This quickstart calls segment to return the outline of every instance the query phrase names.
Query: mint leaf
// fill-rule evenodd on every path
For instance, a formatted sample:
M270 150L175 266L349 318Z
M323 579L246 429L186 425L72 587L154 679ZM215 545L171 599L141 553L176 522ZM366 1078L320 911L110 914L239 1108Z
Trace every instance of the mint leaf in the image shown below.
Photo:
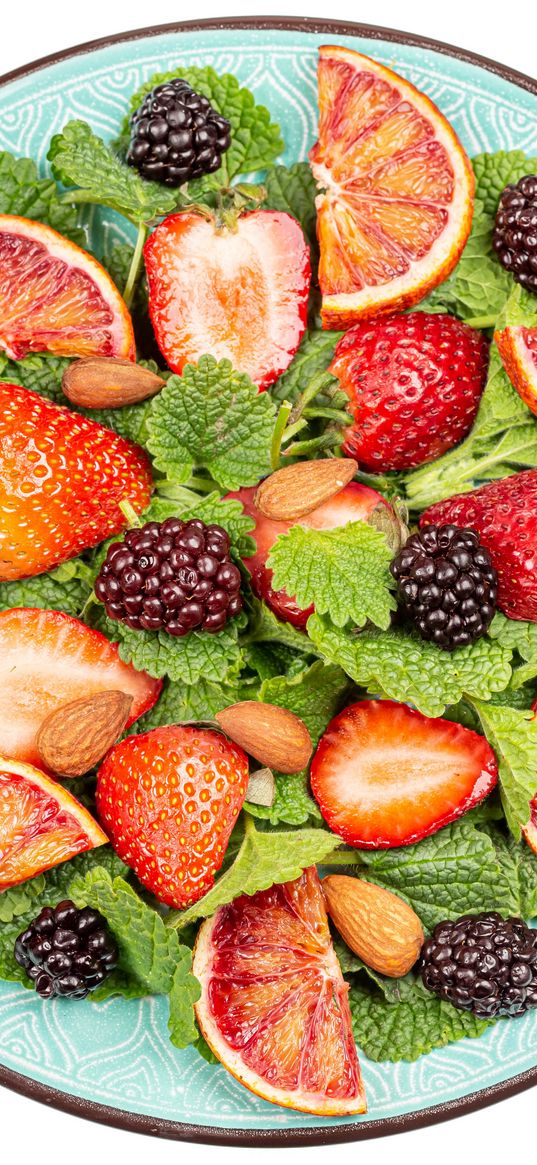
M54 356L30 355L18 361L13 361L3 354L0 354L0 376L2 380L21 385L25 388L44 396L58 404L66 404L66 400L61 387L62 376L65 369L70 363L69 359Z
M202 898L184 911L170 916L170 926L181 928L198 919L211 916L219 907L232 901L241 894L252 895L275 884L284 883L299 877L303 869L322 861L333 850L340 840L324 830L318 829L260 832L256 831L252 817L246 816L244 837L241 847L233 863Z
M211 682L202 677L194 684L167 681L162 693L156 705L146 713L128 730L129 734L147 731L164 725L197 721L212 720L217 712L243 699L255 698L255 693L251 695L244 685Z
M308 633L321 655L328 660L341 666L356 683L367 688L374 695L384 695L397 701L411 703L427 716L440 716L449 705L456 704L464 694L486 700L496 691L500 691L509 683L511 652L497 643L483 638L472 645L449 654L409 632L394 628L382 633L372 628L357 634L336 627L315 613L308 621Z
M488 633L504 646L519 654L526 663L514 669L512 681L512 694L515 698L513 702L516 707L524 706L516 700L516 693L526 684L537 676L537 624L529 622L508 619L501 613L497 611ZM529 708L535 696L531 692L528 697L529 701L525 706Z
M92 590L91 571L81 560L75 559L50 572L26 579L0 583L0 611L15 607L27 607L58 610L74 616L78 616Z
M537 172L537 158L527 158L522 150L505 151L501 150L493 153L482 153L471 159L476 178L476 193L478 198L482 200L485 212L495 217L500 196L505 186L511 183L515 183L525 175Z
M298 652L310 654L319 654L315 649L314 645L305 633L294 628L291 624L282 622L265 604L256 600L251 600L248 633L243 642L248 644L257 643L279 643L289 647Z
M433 291L420 305L421 310L431 310L446 311L468 321L484 318L494 324L513 286L513 278L499 263L492 246L493 216L487 212L483 203L477 197L475 205L471 233L459 262L447 280Z
M231 122L232 140L229 150L223 155L221 168L215 173L189 183L188 188L189 197L196 198L205 191L227 185L239 174L248 174L271 165L284 149L279 127L271 122L269 111L264 106L256 104L253 94L247 88L241 88L237 79L229 74L219 74L211 67L184 67L179 63L174 70L155 74L133 94L130 104L130 114L137 110L148 93L157 85L175 78L183 78L197 92L208 98L215 109ZM121 152L126 152L130 138L129 115L124 120L120 137L116 145Z
M315 199L318 192L316 183L308 162L299 162L289 167L281 165L276 166L269 170L263 181L267 196L265 206L271 209L288 213L298 220L312 249L316 252L317 248Z
M317 373L327 370L333 358L337 343L343 337L344 332L331 332L311 330L305 333L298 350L289 367L279 378L271 389L271 394L274 399L293 403ZM334 376L333 381L334 387L338 386L339 382Z
M363 872L367 879L402 896L415 910L427 930L432 930L437 923L447 918L455 919L466 913L496 908L502 904L502 896L497 887L500 871L495 848L490 838L464 817L416 844L387 850L360 851L359 855L367 869Z
M484 828L494 845L500 870L497 891L497 907L502 913L530 919L537 915L537 858L525 841L518 843L506 833L500 824L488 823Z
M383 534L364 522L357 521L331 530L316 530L297 525L275 540L266 563L273 572L273 586L275 590L285 589L288 594L296 596L298 603L304 610L313 604L319 615L329 614L332 622L341 628L350 620L361 627L368 621L384 629L389 628L391 612L397 608L391 590L394 584L388 568L393 556Z
M174 972L171 990L169 995L170 1013L168 1023L171 1043L178 1048L184 1048L195 1042L200 1038L195 1019L193 1004L200 998L201 990L200 984L191 972L192 966L192 954L188 947L178 947L181 953Z
M137 670L146 672L153 677L160 678L167 676L173 681L182 681L186 684L195 684L202 678L217 683L225 683L228 676L237 672L240 662L237 620L233 620L220 632L209 635L203 632L193 631L181 638L173 637L164 631L152 632L130 629L126 624L109 620L100 608L93 620L112 642L117 642L120 657L124 662L132 663Z
M52 178L39 178L36 164L32 159L15 157L6 151L0 151L0 214L6 214L20 216L41 222L53 228L79 246L87 247L86 231L79 225L76 207L60 201L60 193Z
M286 708L301 718L309 729L314 749L331 719L340 709L345 696L350 687L348 678L340 668L317 661L305 671L291 678L282 676L267 680L261 686L259 697L262 701ZM275 799L271 807L249 806L249 811L258 817L268 818L273 825L279 822L300 826L312 816L320 819L321 815L315 802L308 793L307 770L297 774L275 773L276 785Z
M223 489L232 490L244 485L254 485L270 470L270 443L274 425L275 407L268 393L260 393L247 375L235 371L229 360L216 361L211 355L201 356L197 365L186 365L181 377L172 376L162 391L153 399L148 424L149 437L148 447L154 458L156 467L178 483L188 480L194 465L206 467Z
M380 991L371 990L361 982L354 982L350 989L349 998L355 1038L358 1046L372 1061L412 1061L434 1049L463 1038L474 1038L481 1035L490 1025L490 1021L482 1020L468 1012L460 1010L430 993L418 982L410 995L399 1002L389 1002Z
M478 714L484 734L495 753L499 766L499 782L501 798L508 826L516 841L520 840L522 826L526 825L530 816L530 802L537 794L537 721L533 719L533 711L485 704L475 698L472 702Z
M87 123L81 120L74 120L67 123L60 134L54 135L51 140L48 156L54 176L65 186L83 188L73 193L73 200L104 205L123 214L135 223L149 223L155 218L166 214L173 210L177 203L177 194L160 184L143 180L135 170L123 163L91 129Z
M199 498L196 502L185 507L179 506L173 512L186 521L196 518L201 520L208 524L218 524L226 530L236 550L240 557L251 555L255 550L255 541L249 536L249 532L254 529L255 524L253 520L244 510L240 500L223 498L214 492Z

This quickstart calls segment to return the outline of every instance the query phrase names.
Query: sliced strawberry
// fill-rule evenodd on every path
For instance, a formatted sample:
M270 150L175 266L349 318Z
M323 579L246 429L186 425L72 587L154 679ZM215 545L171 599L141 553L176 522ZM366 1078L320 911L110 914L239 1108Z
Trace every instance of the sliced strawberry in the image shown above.
M96 799L98 813L117 853L136 873L141 882L163 903L181 908L199 899L213 884L215 872L222 866L229 838L245 799L248 781L248 759L242 749L214 730L186 725L169 725L123 740L111 749L98 772Z
M149 287L150 314L159 347L170 367L179 374L186 363L196 363L202 354L209 353L219 359L228 358L239 371L247 373L260 390L269 387L289 366L306 328L308 295L311 272L308 246L297 220L285 213L268 210L257 210L239 217L235 230L216 230L214 223L194 212L184 212L167 217L150 236L144 251Z
M12 580L41 573L122 530L127 523L118 503L126 499L138 513L149 504L152 487L151 465L143 450L105 427L18 385L0 383L0 579Z
M387 848L415 843L456 819L480 802L496 784L498 770L495 756L485 738L459 725L443 719L431 719L403 704L385 700L366 700L349 706L333 719L320 741L311 766L311 786L324 818L331 829L351 845L364 848Z
M240 500L245 511L257 524L251 534L256 543L256 553L244 561L251 574L251 586L258 598L262 599L281 620L289 622L298 628L304 628L314 607L302 610L293 598L289 597L284 590L276 592L272 587L272 572L265 565L271 549L277 537L285 533L295 524L318 530L327 530L343 526L352 521L374 522L387 530L397 531L398 520L391 506L379 493L362 484L352 482L327 501L295 523L274 521L261 514L254 502L256 487L242 489L227 496Z
M155 704L163 684L120 660L117 648L98 632L87 627L77 619L60 612L27 608L13 608L0 613L0 755L43 768L35 743L36 734L45 718L63 704L106 690L118 690L133 696L128 726Z

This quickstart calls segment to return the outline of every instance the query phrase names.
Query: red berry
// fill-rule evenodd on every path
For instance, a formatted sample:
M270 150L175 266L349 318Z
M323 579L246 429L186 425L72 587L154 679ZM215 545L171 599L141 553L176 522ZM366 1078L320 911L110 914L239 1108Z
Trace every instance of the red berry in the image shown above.
M214 730L183 725L171 725L123 740L111 750L99 770L96 797L99 816L119 857L133 869L140 880L159 900L173 907L182 908L196 901L212 886L215 873L222 865L230 835L244 802L248 780L248 760L242 749Z
M126 499L138 513L147 506L151 497L152 479L149 461L142 449L102 426L17 385L0 384L0 442L2 450L2 473L0 481L0 578L11 580L42 573L122 530L127 521L118 505Z
M333 719L320 741L311 766L311 786L324 818L331 829L350 845L370 849L388 848L415 843L466 813L484 798L496 784L498 771L495 755L484 737L459 725L443 719L429 718L404 704L383 700L366 700L349 706Z
M376 472L407 469L434 460L465 437L473 424L486 380L488 364L488 345L482 334L456 319L446 315L416 312L357 324L339 342L329 371L339 378L341 387L349 396L355 422L345 430L344 453L357 459L361 467Z
M537 470L527 470L490 483L463 495L458 495L432 505L422 516L420 523L450 523L457 526L473 528L479 535L480 541L488 551L498 575L498 607L511 619L537 621Z

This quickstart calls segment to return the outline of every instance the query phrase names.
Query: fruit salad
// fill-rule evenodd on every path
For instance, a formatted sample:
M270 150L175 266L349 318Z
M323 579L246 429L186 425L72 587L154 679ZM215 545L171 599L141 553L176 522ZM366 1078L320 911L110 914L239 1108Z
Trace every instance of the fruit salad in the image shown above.
M43 1008L59 997L65 1026L74 1006L95 1007L110 997L168 996L170 1040L226 1068L251 1091L270 1102L320 1116L349 1116L367 1111L359 1055L380 1061L409 1060L537 1008L537 744L537 161L516 150L469 157L442 112L407 80L366 56L332 44L319 49L319 134L307 161L281 165L286 131L235 77L184 65L149 79L135 94L114 141L106 144L85 121L71 120L49 142L49 177L40 177L32 161L1 154L0 212L0 976L38 994ZM86 202L124 215L125 241L95 255L79 214Z

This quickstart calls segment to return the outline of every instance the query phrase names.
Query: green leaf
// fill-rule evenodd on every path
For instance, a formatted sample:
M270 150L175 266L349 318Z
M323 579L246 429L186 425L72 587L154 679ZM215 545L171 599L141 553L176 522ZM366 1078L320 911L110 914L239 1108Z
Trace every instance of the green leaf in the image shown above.
M92 590L91 572L87 565L77 558L55 570L31 578L0 583L0 611L15 607L27 607L58 610L74 616L78 616Z
M178 947L181 953L174 972L172 985L169 997L170 1011L168 1027L172 1044L179 1048L184 1048L200 1039L195 1019L193 1004L200 998L201 992L200 984L191 972L192 966L192 954L188 947Z
M383 633L373 629L356 634L337 627L315 614L308 620L308 633L321 655L332 662L339 664L356 683L367 688L373 694L383 694L395 700L412 704L427 716L440 716L449 705L456 704L465 694L487 700L493 693L506 687L511 676L510 651L499 644L483 638L472 645L449 654L409 632L393 628Z
M486 317L495 323L513 286L513 278L500 264L494 253L492 245L493 217L478 198L475 203L473 223L469 239L459 262L447 280L433 291L420 305L421 310L447 311L464 320Z
M366 867L365 875L367 879L402 896L415 910L427 930L432 930L437 923L447 918L455 919L466 913L496 908L502 904L502 896L497 887L500 872L495 848L490 838L464 817L416 844L387 850L360 851L359 856Z
M261 686L259 697L262 701L286 708L301 718L309 729L314 749L332 717L340 710L350 686L348 678L340 668L317 661L310 668L291 678L282 676L267 680ZM276 787L274 802L271 807L249 806L249 811L258 817L267 818L273 825L282 822L293 825L302 825L312 816L320 819L321 815L308 790L307 769L297 774L275 773Z
M6 214L20 216L41 222L53 228L79 246L87 247L86 231L78 224L77 208L60 201L60 193L53 179L48 177L40 178L34 160L27 158L17 158L5 151L0 151L0 214Z
M316 650L314 645L305 633L294 628L291 624L282 622L274 614L265 604L256 600L251 600L248 633L244 640L245 643L279 643L289 647L298 652L310 654L319 654Z
M342 627L351 620L361 627L368 621L386 630L390 624L391 612L397 608L391 590L394 584L389 571L389 565L393 556L384 535L365 522L358 521L330 530L315 530L298 525L278 537L272 547L267 562L274 575L272 584L275 590L285 589L288 594L296 596L299 606L306 610L312 603L320 616L328 613L335 626Z
M318 189L308 162L299 162L289 167L280 165L270 169L264 178L263 182L267 195L265 204L268 208L288 213L298 220L311 247L316 251L317 247L316 225L317 221L315 202Z
M537 676L537 624L531 622L511 620L497 611L488 633L505 647L517 652L526 663L514 670L512 682L513 695L527 683ZM529 698L528 708L533 701ZM517 707L522 705L515 703Z
M299 877L303 869L322 861L333 850L339 839L322 829L307 829L288 831L257 832L251 817L246 816L243 842L235 860L225 873L221 875L204 897L181 913L170 916L170 925L181 928L198 919L211 916L219 907L232 901L241 894L252 895L275 884L284 883Z
M173 210L177 203L177 194L163 185L143 180L136 171L121 161L102 140L93 132L88 124L81 120L74 120L67 123L60 134L54 135L51 140L48 156L54 176L67 187L83 188L72 195L79 201L105 205L123 214L135 223L150 222L156 217L164 215Z
M493 153L483 153L474 157L472 163L476 178L476 195L483 202L485 213L495 216L500 196L506 185L516 182L525 175L537 172L537 158L527 158L522 150L505 151L501 150Z
M259 393L247 375L235 371L229 360L216 361L211 355L201 356L197 365L186 365L181 377L172 376L162 391L153 399L148 424L149 436L148 447L154 457L156 467L177 482L187 481L195 465L206 467L222 488L232 490L244 485L254 485L270 470L270 445L275 419L275 406L268 393Z
M215 109L230 121L233 140L229 149L223 156L222 166L213 174L188 184L188 196L194 199L207 190L226 185L239 174L246 174L263 169L272 164L284 148L279 127L271 122L269 112L264 106L256 104L253 94L247 88L241 88L237 79L229 74L219 74L210 67L184 67L179 64L173 71L155 74L134 93L131 99L129 113L136 111L142 103L145 97L156 85L178 77L183 78L198 93L208 98ZM129 115L124 120L120 137L116 145L121 152L126 152L130 137Z
M483 827L494 844L497 859L500 869L500 875L497 888L497 907L503 914L519 916L529 920L537 915L537 858L525 841L518 843L505 832L502 823L488 823Z
M358 1047L373 1061L412 1061L434 1049L463 1038L474 1038L481 1035L490 1025L490 1021L481 1020L469 1012L459 1010L428 992L417 982L411 995L396 1003L389 1002L380 991L373 991L361 982L356 982L351 986L349 997L354 1033Z
M21 385L25 388L46 397L58 404L67 404L61 385L63 372L69 364L70 360L58 357L37 355L30 355L18 361L11 360L2 353L0 357L0 375L2 380Z
M251 696L240 683L226 684L208 681L201 676L195 684L167 681L157 704L140 718L129 730L129 734L148 731L154 728L169 724L184 723L190 721L204 721L214 719L217 712L242 699L255 698L255 693Z
M255 542L248 534L256 526L251 516L245 513L241 502L237 499L228 499L220 497L216 491L199 498L196 502L185 506L177 505L174 509L174 514L186 521L196 518L201 520L207 524L216 524L222 526L228 533L232 543L240 557L251 555L255 550ZM152 506L148 512L151 516Z
M288 401L293 404L315 375L327 369L333 359L336 345L345 333L310 330L304 335L299 348L289 367L277 381L271 390L272 397L279 401ZM334 386L339 383L334 376Z
M530 816L530 803L537 794L537 721L533 719L533 711L485 704L475 698L472 702L478 714L484 734L495 752L499 767L499 779L501 799L509 828L516 841L520 840L521 828L527 824Z
M181 638L173 637L164 631L152 632L131 629L125 624L108 619L100 607L94 617L94 621L107 637L118 644L119 655L124 662L132 663L137 670L146 672L153 677L160 678L167 676L173 681L181 681L189 685L198 683L201 677L214 683L225 683L228 676L236 674L240 664L240 650L238 642L238 620L232 620L222 631L210 635L196 630Z

